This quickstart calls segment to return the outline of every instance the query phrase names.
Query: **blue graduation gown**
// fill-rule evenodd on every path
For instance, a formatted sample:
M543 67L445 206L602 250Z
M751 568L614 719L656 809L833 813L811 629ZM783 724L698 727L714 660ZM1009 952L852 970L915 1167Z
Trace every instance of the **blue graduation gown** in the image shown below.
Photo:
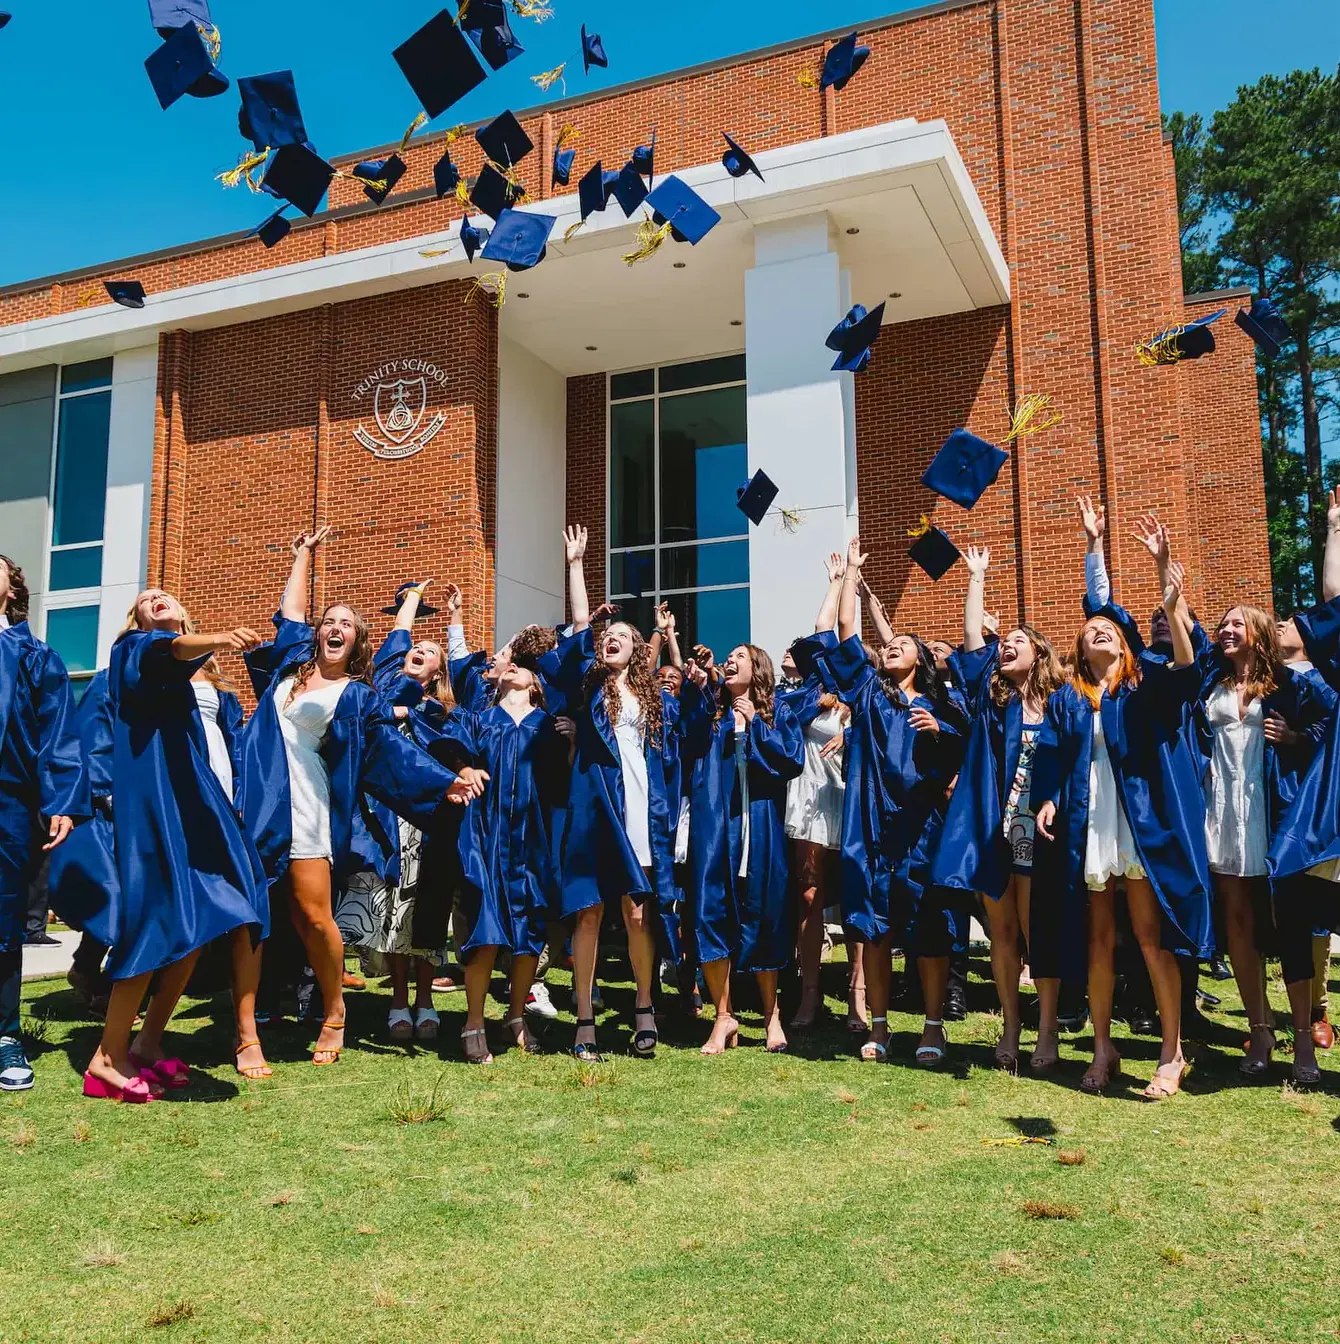
M546 675L565 697L577 727L576 751L570 779L568 806L560 858L562 885L561 916L566 919L609 898L632 897L636 902L652 894L665 899L673 899L673 829L678 813L678 800L668 798L665 765L668 740L677 729L678 702L661 691L663 724L660 742L645 741L649 803L648 831L652 861L650 877L643 871L629 840L625 824L625 799L620 752L605 710L603 692L597 692L592 702L584 703L583 683L596 658L590 628L561 640L557 648L541 660Z
M397 829L373 813L364 798L367 794L426 833L434 828L440 808L451 808L444 795L456 777L399 732L389 704L370 684L351 680L342 690L321 753L329 772L331 803L332 877L337 888L359 871L374 870L385 882L398 883L400 874ZM315 634L308 624L281 619L277 626L271 683L242 735L242 812L272 885L287 872L292 838L291 799L287 760L273 689L314 654Z
M736 758L737 735L734 714L728 709L717 719L715 702L689 682L681 691L679 736L684 760L694 760L690 797L689 902L700 961L731 959L738 971L777 971L790 964L795 938L794 904L789 878L789 844L784 827L787 785L802 772L804 761L803 729L787 703L776 703L771 726L757 713L743 734L749 802L749 850L745 877L740 877L743 852L743 804Z
M909 938L921 915L922 890L928 879L929 856L942 819L941 807L945 789L956 773L962 751L961 725L954 711L919 695L908 704L897 703L886 693L857 635L819 650L815 661L826 684L850 706L851 718L846 730L844 768L846 781L841 859L841 906L844 925L850 934L867 941L880 941L891 934ZM908 723L910 708L921 707L934 714L941 726L939 734L915 732Z
M77 822L90 816L89 783L74 722L74 703L65 666L57 653L33 635L26 620L0 630L0 949L11 953L23 944L28 872L33 856L33 837L42 819L67 815Z

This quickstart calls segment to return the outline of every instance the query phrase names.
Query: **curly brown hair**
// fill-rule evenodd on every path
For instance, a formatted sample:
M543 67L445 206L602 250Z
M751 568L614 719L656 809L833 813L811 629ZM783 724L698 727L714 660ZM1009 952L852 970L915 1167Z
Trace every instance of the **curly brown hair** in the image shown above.
M351 613L355 629L355 637L346 668L348 679L370 684L373 661L370 628L363 616L350 604L338 601L328 604L313 628L318 633L329 612L341 606ZM298 667L285 703L285 708L292 704L316 669L318 662L315 651L313 657Z
M511 643L512 662L533 672L537 672L539 660L556 646L557 640L556 632L552 628L538 625L530 625L525 627L515 635Z
M646 644L640 632L627 622L611 622L610 626L623 624L631 632L633 648L627 671L628 686L640 705L644 721L644 739L659 749L662 736L662 694L650 668ZM584 690L587 703L594 707L596 695L603 691L603 709L611 731L617 723L622 706L617 671L598 657L585 678Z
M992 703L999 708L1005 707L1011 698L1016 696L1044 706L1052 693L1061 687L1066 678L1059 658L1048 640L1040 631L1028 624L1022 624L1017 627L1028 639L1033 649L1034 662L1021 688L1005 676L997 662L990 681L990 695Z
M736 646L745 649L751 658L752 674L747 693L757 712L770 727L774 720L776 678L774 665L770 656L765 650L751 644ZM716 717L718 720L731 709L732 699L723 679L719 691Z
M0 558L8 572L10 591L5 607L5 613L9 620L15 623L27 620L29 613L29 591L22 568L15 560L1 553Z

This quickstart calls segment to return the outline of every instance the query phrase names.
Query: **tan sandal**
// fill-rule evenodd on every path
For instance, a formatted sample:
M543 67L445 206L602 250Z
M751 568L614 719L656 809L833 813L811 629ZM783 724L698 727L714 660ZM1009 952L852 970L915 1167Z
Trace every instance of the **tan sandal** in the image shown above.
M331 1065L338 1062L342 1053L343 1045L339 1047L314 1047L313 1051L312 1062L314 1066L321 1067ZM338 1021L327 1019L322 1022L322 1028L338 1029L343 1033L346 1023L343 1019ZM317 1059L316 1054L323 1054L333 1056L328 1059Z
M1147 1101L1155 1102L1167 1099L1181 1091L1181 1084L1189 1071L1189 1067L1184 1060L1180 1066L1180 1072L1175 1082L1170 1078L1160 1076L1161 1069L1172 1067L1172 1065L1164 1065L1157 1068L1149 1084L1142 1090L1141 1095Z
M267 1063L262 1065L245 1067L235 1062L235 1069L238 1074L250 1080L258 1080L273 1076L273 1070ZM235 1047L235 1058L248 1048L261 1046L259 1039L242 1042Z

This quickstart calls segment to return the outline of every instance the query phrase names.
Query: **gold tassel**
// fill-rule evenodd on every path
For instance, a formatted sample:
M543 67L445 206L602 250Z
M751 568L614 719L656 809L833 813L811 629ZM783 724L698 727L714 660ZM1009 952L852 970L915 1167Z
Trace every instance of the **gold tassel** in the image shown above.
M1028 435L1049 429L1062 422L1062 414L1052 408L1051 395L1029 394L1020 399L1010 416L1011 429L1001 441L1010 442Z
M470 204L470 195L469 188L465 179L462 177L458 179L455 189L455 197L461 204L466 205Z
M250 190L259 193L260 187L254 176L254 171L266 162L270 151L269 146L265 150L244 155L234 168L215 176L227 188L236 188L244 179Z
M509 0L515 13L520 17L533 19L540 23L552 17L554 12L548 0Z
M541 91L548 91L554 83L562 81L563 85L563 93L566 94L566 86L563 77L566 67L566 61L559 66L531 77L531 81L535 83Z
M565 123L562 127L555 142L555 153L561 151L580 138L581 133L576 127L569 123Z
M474 279L463 301L468 304L477 294L481 294L496 308L501 308L505 301L506 272L501 271L486 273Z
M981 1140L984 1145L995 1147L1015 1147L1033 1144L1048 1146L1053 1142L1050 1138L1036 1136L1018 1135L1009 1137L995 1138L985 1137Z
M211 62L217 64L221 51L221 35L217 26L211 24L208 28L201 24L197 24L197 29L209 50Z
M907 536L910 538L918 538L927 534L930 529L930 523L926 515L922 514L917 525L907 530Z
M428 120L426 113L421 112L416 117L404 134L399 145L399 152L405 152L414 134L426 124Z
M419 255L424 258L435 258L447 254L452 249L448 248L429 250L420 250Z
M90 306L106 293L102 290L93 289L85 291L78 296L76 300L76 307L81 309Z
M820 82L819 76L813 69L808 69L799 73L797 77L797 82L800 87L807 90L815 90L819 88Z
M783 508L779 510L781 517L783 529L789 534L795 533L803 524L803 520L798 510Z
M580 219L568 227L563 234L563 241L566 243L584 226L585 220Z
M459 0L458 10L455 21L458 27L462 26L468 10L469 0Z
M388 182L384 179L366 179L351 172L337 171L335 176L356 182L361 186L377 191L388 191Z
M467 125L462 123L455 126L446 131L444 135L444 146L448 147L457 140L461 138L467 133L468 129Z
M1175 345L1175 340L1186 328L1176 327L1154 335L1136 344L1135 353L1140 363L1147 367L1174 364L1180 361L1182 355Z
M651 257L663 244L670 234L673 223L669 220L658 227L650 216L646 216L638 226L637 239L638 246L634 251L623 255L622 260L630 266Z

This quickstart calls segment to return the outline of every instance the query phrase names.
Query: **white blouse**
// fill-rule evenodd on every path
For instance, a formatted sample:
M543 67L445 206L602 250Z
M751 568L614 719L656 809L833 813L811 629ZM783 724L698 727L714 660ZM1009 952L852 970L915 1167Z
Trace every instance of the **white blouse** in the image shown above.
M1210 767L1205 780L1207 849L1211 871L1238 876L1264 876L1269 842L1264 759L1264 706L1261 697L1255 697L1240 716L1236 688L1226 683L1217 685L1205 703L1213 740Z
M234 796L234 779L231 759L220 724L220 695L216 687L208 681L193 681L190 684L195 696L197 707L204 729L210 766L230 801Z
M1085 882L1089 890L1102 890L1112 877L1140 878L1145 876L1131 832L1105 740L1101 712L1095 711L1093 715L1093 732L1089 787L1089 805L1085 857Z

